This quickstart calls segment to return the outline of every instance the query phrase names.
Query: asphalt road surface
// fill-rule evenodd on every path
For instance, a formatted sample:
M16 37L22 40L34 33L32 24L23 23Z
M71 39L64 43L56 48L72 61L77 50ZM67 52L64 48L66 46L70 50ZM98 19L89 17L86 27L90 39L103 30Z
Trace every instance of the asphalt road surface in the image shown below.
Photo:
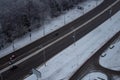
M77 71L76 72L70 79L71 80L80 80L86 75L93 72L100 72L106 74L108 78L108 80L115 80L114 77L116 76L120 78L120 71L116 71L108 69L107 69L103 67L99 64L99 58L104 51L115 41L119 38L120 38L120 30L116 35L111 38L104 46L100 49L89 59L81 66L83 67L79 67L81 68ZM105 79L100 79L103 80Z
M116 1L117 0L105 0L102 4L94 9L88 13L72 22L71 23L64 26L58 30L40 39L33 43L29 44L29 45L22 48L0 59L0 70L1 70L6 67L9 66L8 61L9 61L9 57L13 54L15 54L17 57L14 63L19 60L26 56L30 55L31 54L37 50L42 49L40 48L44 47L49 44L56 40L62 36L63 36L70 32L74 29L82 25L82 27L78 29L74 32L73 32L68 35L64 37L60 40L41 51L37 54L28 59L17 65L18 67L17 69L13 70L8 70L4 72L1 74L3 79L4 80L20 80L24 78L27 74L29 74L32 68L35 68L42 64L58 53L62 50L69 46L71 44L78 40L85 35L97 27L106 20L116 13L120 8L120 2L119 2L114 6L103 13L102 13L98 16L91 20L90 20L91 18L92 18L101 12L110 5ZM86 24L83 24L88 21L89 19L90 21ZM110 15L110 11L112 8L112 12Z

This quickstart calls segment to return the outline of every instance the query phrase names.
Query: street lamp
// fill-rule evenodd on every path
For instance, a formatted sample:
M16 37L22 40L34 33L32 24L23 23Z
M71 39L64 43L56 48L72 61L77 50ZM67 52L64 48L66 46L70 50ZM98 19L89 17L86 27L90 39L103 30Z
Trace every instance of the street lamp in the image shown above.
M98 0L96 0L96 5L97 7Z
M84 6L83 8L81 7L82 12L83 10L83 16L85 12L84 11Z
M72 36L74 41L74 45L75 45L76 37L76 33L75 32L77 31L75 31L73 32L73 36ZM73 26L71 29L72 30L74 30Z
M44 61L45 67L46 65L46 52L44 48L43 53Z
M14 40L13 41L13 51L15 51L15 47Z
M44 22L45 18L44 20L45 17L44 14L45 16L44 11L42 11L42 18L43 22L42 20L43 32L43 36L45 36L45 29Z
M112 9L112 7L109 11L110 21L111 19Z
M45 36L45 27L43 23L43 36ZM44 23L44 22L43 22Z
M64 15L64 26L65 24L65 13Z
M30 34L30 42L31 40L32 34L31 33L31 29L29 28L28 30Z
M73 35L74 45L75 45L76 38L75 33L74 31Z

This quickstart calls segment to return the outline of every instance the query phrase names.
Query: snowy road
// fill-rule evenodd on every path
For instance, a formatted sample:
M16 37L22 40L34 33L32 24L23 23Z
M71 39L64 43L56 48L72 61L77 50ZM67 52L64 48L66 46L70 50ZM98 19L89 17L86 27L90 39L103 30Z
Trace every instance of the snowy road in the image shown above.
M75 33L76 38L75 40L78 40L79 38L87 33L98 26L100 24L111 16L116 12L118 12L116 11L120 8L118 6L116 9L116 7L118 4L117 5L113 7L113 5L111 6L114 8L115 8L112 13L109 17L105 17L104 16L108 15L108 13L109 9L108 11L106 10L112 7L110 7L106 8L105 10L96 16L94 17L90 20L89 20L85 23L83 24L85 25L81 25L86 27L83 27L83 29L80 28L81 29L77 30L78 28L76 28L71 32L67 34L62 38L63 40L57 43L56 42L54 46L56 49L53 53L53 47L49 47L51 48L45 50L46 53L49 53L46 55L47 59L50 58L50 55L54 55L56 53L60 51L69 45L74 42L73 38L74 32L75 31L76 31L76 35ZM24 68L23 69L23 70L20 69L19 71L19 68L17 72L22 72L21 71L24 73L19 73L17 74L22 76L24 74L28 73L30 69L39 65L42 61L43 60L38 61L38 60L43 58L42 54L42 52L40 56L40 53L38 57L38 55L34 55L33 54L34 58L33 57L29 59L27 58L28 60L22 63L21 62L23 61L21 61L14 64L18 64L19 64L20 67L23 67L21 66L25 65L23 66L27 68ZM15 75L9 76L9 78L9 80L14 80L12 79L13 77L12 76L16 76L17 77L14 77L15 78L19 77L17 76L16 75L17 73ZM11 74L11 72L7 72L3 75L8 75ZM34 62L39 62L35 65L33 65ZM80 36L80 32L82 31L86 32L84 33L82 32ZM29 70L25 72L24 69L25 69L25 70L27 69ZM58 39L56 40L58 40L62 39L60 38ZM64 44L67 42L69 44ZM114 3L113 4L114 4L118 3L116 2ZM94 27L93 24L94 23L95 23L97 24L94 24ZM88 27L90 27L89 29L88 31ZM75 26L78 25L77 23ZM102 17L104 18L101 19L101 18ZM100 22L100 18L101 20L101 21ZM22 64L20 64L18 63L21 63ZM104 8L103 6L102 8ZM61 49L60 47L61 45ZM5 76L7 77L8 77L8 76ZM98 22L98 25L97 23ZM67 38L64 38L65 37ZM28 65L30 66L27 66ZM12 73L13 74L15 73Z

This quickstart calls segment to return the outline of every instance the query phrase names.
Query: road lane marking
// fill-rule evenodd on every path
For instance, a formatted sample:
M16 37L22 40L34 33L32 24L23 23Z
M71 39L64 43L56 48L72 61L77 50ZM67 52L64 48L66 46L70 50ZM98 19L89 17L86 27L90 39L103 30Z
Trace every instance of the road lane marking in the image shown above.
M80 26L76 28L70 32L65 35L64 35L53 42L51 42L51 43L36 51L32 54L26 57L25 57L22 59L7 67L1 70L0 69L0 74L10 69L13 65L17 65L32 57L33 56L37 55L37 54L47 48L56 43L64 38L68 36L72 33L76 31L82 27L86 25L93 20L98 17L112 7L117 4L120 0L118 0L116 1L105 9L94 17L90 19Z

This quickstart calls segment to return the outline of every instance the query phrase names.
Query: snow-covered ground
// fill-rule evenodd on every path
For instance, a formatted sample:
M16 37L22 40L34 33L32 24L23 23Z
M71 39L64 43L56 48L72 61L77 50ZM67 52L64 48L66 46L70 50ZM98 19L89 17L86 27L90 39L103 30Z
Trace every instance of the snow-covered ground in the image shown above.
M102 0L88 0L84 2L79 4L78 6L80 6L84 8L85 9L81 10L76 7L73 9L66 12L65 14L53 19L53 20L49 22L45 22L45 25L38 29L39 30L34 30L32 33L31 40L29 34L28 34L25 36L19 39L16 39L14 42L14 44L12 44L6 48L0 51L0 58L14 51L15 50L19 49L24 46L31 43L32 42L44 36L43 33L43 28L45 28L45 33L46 35L58 29L63 26L63 25L68 23L74 20L79 17L88 12L94 8L98 5L102 3L104 1ZM14 50L13 48L14 45Z
M120 80L120 77L116 76L115 77L114 75L113 80Z
M107 74L106 76L104 73L98 72L93 72L88 74L84 77L83 78L82 80L108 80ZM78 80L79 80L79 79L78 78Z
M41 72L41 79L39 80L67 80L73 75L75 71L79 69L85 61L89 58L102 46L116 33L119 31L120 31L120 11L118 12L112 17L106 21L97 28L95 29L91 32L75 43L62 51L54 57L50 59L50 60L46 62L46 65L42 65L37 68L37 70ZM26 78L25 80L35 80L37 79L35 75L33 73L32 75Z
M105 57L101 56L99 60L100 65L106 68L117 71L120 71L120 40L118 43L117 41L114 45L113 43L111 47L110 45L110 48L107 49L107 51L105 51L102 55L106 55L104 56ZM119 19L119 21L120 21L120 20ZM119 25L119 27L120 27L120 26Z

